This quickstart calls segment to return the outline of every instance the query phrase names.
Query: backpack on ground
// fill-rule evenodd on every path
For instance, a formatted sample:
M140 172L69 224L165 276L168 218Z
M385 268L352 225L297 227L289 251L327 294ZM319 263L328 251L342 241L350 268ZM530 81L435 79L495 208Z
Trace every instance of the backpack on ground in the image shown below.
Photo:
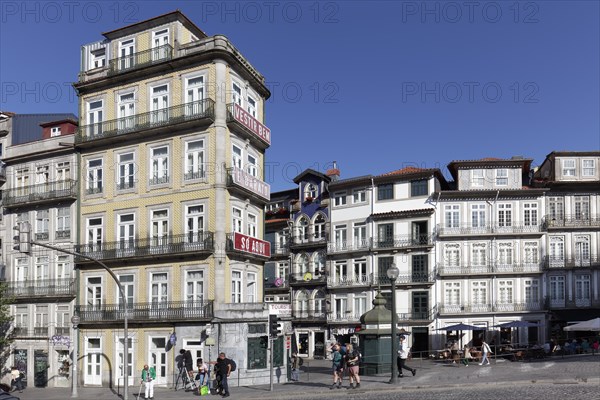
M237 366L234 360L232 359L228 359L228 363L231 367L231 370L230 371L232 372L236 370Z

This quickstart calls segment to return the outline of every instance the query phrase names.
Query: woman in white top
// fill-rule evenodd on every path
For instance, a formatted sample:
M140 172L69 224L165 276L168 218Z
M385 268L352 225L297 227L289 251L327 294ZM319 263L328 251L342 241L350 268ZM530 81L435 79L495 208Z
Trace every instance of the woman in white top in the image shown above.
M487 342L483 341L482 344L481 349L482 347L482 354L483 352L481 363L478 364L481 365L485 365L483 364L490 365L490 362L488 358L488 353L492 352Z

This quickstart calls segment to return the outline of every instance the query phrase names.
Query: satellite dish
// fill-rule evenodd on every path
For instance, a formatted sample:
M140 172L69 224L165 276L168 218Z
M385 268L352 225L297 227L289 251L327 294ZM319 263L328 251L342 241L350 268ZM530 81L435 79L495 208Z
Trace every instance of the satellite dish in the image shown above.
M303 277L304 281L310 281L312 278L312 274L310 272L306 272L308 273L305 273Z
M275 279L274 284L277 287L279 287L283 285L283 279L280 277Z

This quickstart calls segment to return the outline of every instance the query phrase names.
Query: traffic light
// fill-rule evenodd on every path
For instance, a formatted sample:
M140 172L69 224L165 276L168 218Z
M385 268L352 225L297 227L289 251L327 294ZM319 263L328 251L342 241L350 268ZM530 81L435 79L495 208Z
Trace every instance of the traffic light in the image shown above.
M30 226L28 222L22 222L14 227L16 234L13 238L14 240L14 244L13 249L19 252L26 254L30 254L31 250L30 235Z
M270 314L269 317L269 336L273 338L274 338L282 334L282 325L279 321L279 319L277 315Z

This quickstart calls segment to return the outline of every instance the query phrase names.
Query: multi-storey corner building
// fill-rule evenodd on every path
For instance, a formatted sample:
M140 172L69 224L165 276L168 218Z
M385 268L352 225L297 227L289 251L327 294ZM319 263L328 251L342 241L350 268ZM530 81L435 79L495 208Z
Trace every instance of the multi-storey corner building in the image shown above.
M70 255L33 245L30 255L13 250L13 227L22 222L28 222L31 227L31 239L37 242L50 244L72 250L75 241L77 214L76 202L78 189L76 173L78 166L73 144L77 120L73 114L12 114L0 122L0 131L2 135L2 157L5 182L2 191L2 260L5 265L5 277L8 286L6 294L12 300L11 312L14 317L12 334L14 339L11 350L10 362L26 374L29 386L69 386L70 354L72 347L70 320L73 311L76 289L73 271L73 259Z
M542 221L546 232L544 243L546 249L543 265L545 274L544 299L549 314L551 333L556 335L556 328L560 328L566 321L581 321L600 316L600 152L578 152L556 151L549 154L534 174L534 186L546 189L545 208Z
M522 319L539 324L539 327L522 328L520 332L506 330L502 332L501 341L529 343L544 340L543 330L546 323L544 296L543 257L545 246L542 218L544 211L544 198L546 189L532 188L530 171L531 159L515 157L509 159L489 159L453 161L447 166L454 180L454 189L436 193L437 220L436 241L437 308L439 317L436 324L437 329L460 322L482 327L469 333L475 345L480 345L487 329L500 323Z
M237 361L240 385L268 381L265 341L267 313L263 306L262 289L263 263L270 255L269 243L263 240L263 209L271 191L263 176L264 154L270 143L270 131L263 123L265 116L264 102L270 95L263 78L224 35L208 36L178 11L102 34L105 40L83 46L81 72L75 87L79 96L80 125L75 141L81 160L79 253L104 261L118 276L126 294L129 316L129 385L137 383L137 373L145 363L156 366L158 386L171 383L177 371L172 354L183 348L191 350L194 356L215 359L221 350ZM93 261L77 259L80 275L80 294L77 312L81 319L79 338L82 355L80 381L86 385L123 384L123 305L115 281ZM167 345L176 337L175 351L167 354Z

